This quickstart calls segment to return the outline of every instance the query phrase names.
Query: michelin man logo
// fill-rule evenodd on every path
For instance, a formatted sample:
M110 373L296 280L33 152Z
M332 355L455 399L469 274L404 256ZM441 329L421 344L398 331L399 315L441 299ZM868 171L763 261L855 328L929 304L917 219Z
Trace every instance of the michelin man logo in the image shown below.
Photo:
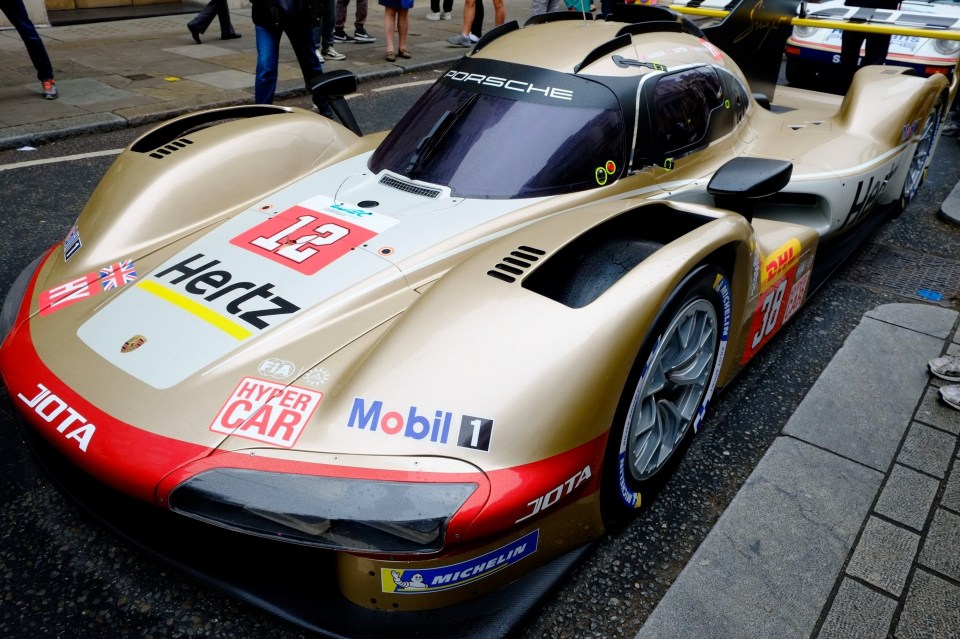
M409 581L402 580L399 572L395 570L390 572L394 581L398 589L425 589L428 587L424 582L422 574L418 573L413 574Z

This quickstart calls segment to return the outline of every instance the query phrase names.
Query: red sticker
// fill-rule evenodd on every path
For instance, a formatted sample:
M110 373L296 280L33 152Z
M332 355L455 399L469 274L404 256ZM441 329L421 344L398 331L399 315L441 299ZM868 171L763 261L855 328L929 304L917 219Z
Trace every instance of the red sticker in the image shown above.
M246 249L306 275L313 275L354 248L360 246L377 235L376 231L351 223L345 219L331 216L299 206L294 206L231 240L231 244Z
M793 297L790 293L798 267L794 266L782 277L766 287L760 295L756 311L748 333L746 346L742 360L744 364L752 358L779 330L788 317L787 308L793 303Z
M285 385L245 376L234 390L210 426L212 431L267 443L282 447L289 448L295 444L306 424L317 408L323 397L323 393L298 387Z

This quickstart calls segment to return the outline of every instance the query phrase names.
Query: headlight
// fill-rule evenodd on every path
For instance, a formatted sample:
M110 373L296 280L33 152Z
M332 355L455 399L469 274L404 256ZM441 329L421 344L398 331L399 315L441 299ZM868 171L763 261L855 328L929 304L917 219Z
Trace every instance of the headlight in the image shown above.
M43 256L39 256L30 263L18 276L7 293L0 311L0 345L4 341L12 329L25 295L30 279L40 263Z
M797 37L807 39L811 38L817 30L817 28L809 26L795 26L794 29L794 35Z
M960 49L960 41L956 40L934 40L934 47L937 52L943 55L955 55Z
M238 531L289 542L341 550L400 553L420 553L437 551L443 547L445 530L450 519L478 486L473 483L420 483L349 479L265 472L245 469L214 469L199 474L178 485L170 494L170 509L185 515Z

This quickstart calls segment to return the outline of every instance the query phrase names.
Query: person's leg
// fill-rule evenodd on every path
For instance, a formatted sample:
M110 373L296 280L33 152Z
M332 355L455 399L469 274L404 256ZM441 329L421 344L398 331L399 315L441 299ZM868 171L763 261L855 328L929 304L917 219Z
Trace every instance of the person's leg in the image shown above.
M349 0L335 0L336 3L335 8L335 28L337 32L341 32L344 30Z
M221 33L221 39L232 39L240 37L235 31L232 25L230 15L230 11L227 0L211 0L211 4L216 4L216 11L219 21Z
M409 24L409 9L401 9L397 11L398 18L397 21L397 26L399 34L398 51L404 54L402 57L409 57L409 53L407 49L407 39Z
M311 89L311 82L323 75L323 68L316 54L316 44L313 39L309 25L305 23L299 23L285 28L285 32L297 58L307 89Z
M885 64L891 38L890 34L879 34L869 33L865 35L865 53L862 66L873 65L881 65Z
M219 0L210 0L188 24L188 28L193 32L195 30L201 34L207 30L212 22L214 16L218 14L219 4Z
M495 11L495 26L499 26L505 22L505 10L503 0L493 0Z
M364 30L364 26L368 15L368 0L356 0L355 29Z
M427 18L429 20L438 20L440 11L440 0L430 0L430 13L428 13Z
M390 7L384 6L384 32L386 51L388 60L395 54L394 41L394 32L396 29L397 15L397 11Z
M477 2L474 0L465 0L464 5L464 12L462 29L461 34L468 35L475 16Z
M51 63L42 41L36 29L30 20L22 0L5 0L0 3L0 8L19 35L24 43L31 61L37 72L37 78L42 82L53 80L53 72Z
M531 7L531 15L539 15L547 12L547 0L532 0Z
M453 0L443 0L443 12L446 14L450 14L452 10L453 6Z
M330 48L333 46L334 38L334 26L336 19L336 0L324 0L322 15L320 40L322 49Z
M846 30L844 30L841 37L840 71L839 78L841 85L835 89L845 93L851 82L858 66L861 44L864 42L863 33Z
M277 84L279 56L280 32L257 25L255 25L257 55L255 89L255 103L260 104L272 104Z
M470 33L478 39L482 36L483 31L484 9L483 0L475 0L474 16L471 25Z

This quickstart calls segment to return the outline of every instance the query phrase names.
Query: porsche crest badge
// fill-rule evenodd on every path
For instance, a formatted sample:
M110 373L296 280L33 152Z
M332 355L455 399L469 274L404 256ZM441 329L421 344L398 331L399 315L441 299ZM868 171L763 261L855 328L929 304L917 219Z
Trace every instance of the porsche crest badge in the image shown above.
M123 344L120 350L121 353L126 353L134 351L144 344L147 340L143 335L134 335Z

